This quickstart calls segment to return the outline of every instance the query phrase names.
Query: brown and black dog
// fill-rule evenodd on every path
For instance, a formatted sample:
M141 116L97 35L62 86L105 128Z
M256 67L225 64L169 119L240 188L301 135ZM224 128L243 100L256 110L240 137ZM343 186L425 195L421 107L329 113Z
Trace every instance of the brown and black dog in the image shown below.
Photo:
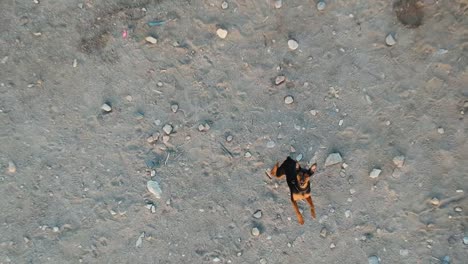
M297 201L305 199L311 207L311 216L315 219L316 215L314 205L311 196L310 182L310 178L315 172L317 168L317 164L313 164L309 169L303 169L298 162L294 160L288 156L286 160L278 167L279 163L276 163L272 170L271 169L270 174L280 178L286 175L286 180L290 190L291 198L292 203L299 222L301 225L304 224L304 220L298 208Z

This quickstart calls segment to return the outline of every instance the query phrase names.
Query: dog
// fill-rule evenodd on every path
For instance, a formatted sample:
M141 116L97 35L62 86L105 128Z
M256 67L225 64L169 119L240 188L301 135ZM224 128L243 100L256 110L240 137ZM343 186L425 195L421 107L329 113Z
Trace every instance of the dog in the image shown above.
M310 177L315 173L318 165L314 164L308 169L301 168L300 164L295 160L288 156L286 160L279 167L279 163L277 162L270 172L270 175L273 175L279 178L286 176L286 180L290 190L291 199L299 224L303 225L304 221L303 217L299 210L297 203L298 200L306 200L310 206L311 214L312 218L316 219L315 208L312 199L311 195L310 182Z

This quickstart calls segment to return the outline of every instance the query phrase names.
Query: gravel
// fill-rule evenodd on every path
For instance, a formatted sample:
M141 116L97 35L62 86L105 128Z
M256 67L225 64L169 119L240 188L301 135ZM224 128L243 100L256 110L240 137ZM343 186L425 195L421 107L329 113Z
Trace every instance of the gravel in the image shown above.
M222 1L221 7L223 10L227 9L229 6L227 2L225 0L223 3Z
M322 11L326 8L326 3L323 1L319 1L316 6L317 8L317 10Z
M148 191L154 195L157 199L160 199L161 197L162 191L158 182L150 180L150 181L147 182L147 187Z
M289 39L291 40L288 40L288 46L290 50L296 50L298 47L299 46L297 41L293 39Z
M284 100L285 104L289 104L288 105L293 103L294 101L293 97L289 95L285 97Z
M373 179L374 179L378 177L380 175L381 171L380 169L374 169L370 172L369 177Z
M258 210L254 212L253 216L254 218L259 219L262 217L262 211L260 210Z
M12 174L15 173L16 173L17 168L16 167L15 163L13 161L9 161L8 164L8 166L7 171Z
M385 41L388 46L392 46L396 44L396 41L392 33L391 33L387 35Z
M279 77L278 75L275 79L275 83L276 85L280 85L282 83L286 80L286 77L281 75Z
M258 228L254 227L253 229L252 227L251 234L254 236L259 236L260 234L260 230Z
M368 263L371 264L379 264L380 262L379 258L376 256L372 256L368 257Z
M224 39L227 37L228 33L228 31L224 29L220 28L218 30L217 28L216 34L217 34L219 38Z
M111 112L112 110L111 106L109 104L105 103L101 106L101 109L106 112Z
M341 155L338 153L331 153L327 158L325 162L325 167L340 163L343 161Z
M146 42L147 42L151 44L155 44L157 43L157 39L151 36L148 36L145 38Z
M165 126L164 124L163 130L167 135L171 134L173 130L173 129L172 125L168 124L166 124Z

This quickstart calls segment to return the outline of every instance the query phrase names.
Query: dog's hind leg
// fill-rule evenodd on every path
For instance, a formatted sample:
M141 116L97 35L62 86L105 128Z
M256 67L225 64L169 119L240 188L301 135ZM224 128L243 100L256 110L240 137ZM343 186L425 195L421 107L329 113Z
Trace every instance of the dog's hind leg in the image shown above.
M272 169L271 168L270 175L274 176L278 178L281 178L285 176L285 173L283 169L279 169L279 164L278 161Z
M315 220L316 216L315 209L311 196L307 197L306 199L311 208L311 214L312 218L314 218Z
M295 202L291 196L291 199L293 206L294 209L299 223L302 225L304 224L304 220L303 217L300 212L296 201Z

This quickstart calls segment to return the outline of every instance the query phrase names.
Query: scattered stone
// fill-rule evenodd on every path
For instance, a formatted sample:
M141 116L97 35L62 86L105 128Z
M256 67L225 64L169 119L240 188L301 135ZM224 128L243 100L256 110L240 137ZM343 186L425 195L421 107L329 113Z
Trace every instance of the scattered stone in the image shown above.
M253 216L254 218L259 219L262 217L262 211L260 210L258 210L254 212Z
M325 167L340 163L342 162L342 158L340 154L338 153L331 153L327 158L325 162Z
M281 76L277 76L275 79L275 83L276 85L280 85L282 83L286 80L285 76L279 75Z
M351 217L351 211L350 210L346 210L345 213L345 217L347 218Z
M172 112L175 113L178 111L179 107L179 105L177 104L172 104L171 107Z
M298 154L296 157L296 161L301 161L303 157L303 155L302 154Z
M150 180L150 181L147 182L147 187L148 191L152 193L157 199L160 199L161 197L162 191L158 182Z
M435 206L439 206L440 204L440 200L438 198L434 197L433 197L430 202L431 202L431 204Z
M402 173L401 169L397 168L395 168L392 173L392 177L393 177L397 179L401 177Z
M401 256L405 256L404 257L408 256L409 252L407 249L400 249L400 251L399 251Z
M444 256L444 258L442 260L442 264L450 264L450 260L451 260L449 256Z
M345 163L342 163L342 167L343 169L347 169L349 165Z
M221 5L221 8L225 10L226 9L229 7L228 3L225 1L223 1Z
M77 59L74 59L72 65L73 68L76 68L78 64Z
M162 138L163 143L166 144L169 142L170 138L168 135L163 135Z
M318 112L316 111L318 110L311 110L310 113L314 116L316 116Z
M392 33L389 33L386 37L385 41L388 46L392 46L396 44L396 41Z
M368 263L371 264L380 264L380 261L378 257L376 256L372 256L368 257Z
M111 106L109 104L105 103L101 106L101 109L106 112L111 112L112 110Z
M146 204L145 207L149 210L151 210L151 207L154 206L150 203Z
M159 126L161 124L161 120L157 119L159 120L155 120L154 123L155 125Z
M157 39L151 36L148 36L145 38L146 42L147 42L151 44L155 44L157 43Z
M289 95L285 97L284 100L285 104L292 104L294 101L293 97Z
M228 31L224 29L220 28L219 27L216 32L219 38L224 39L227 37Z
M221 259L217 257L215 257L214 259L213 257L213 262L216 263L221 261Z
M244 156L245 158L249 158L253 156L252 155L251 153L247 151L248 152L245 152Z
M124 98L129 102L131 102L133 99L131 95L128 95Z
M325 238L327 237L328 231L325 227L323 227L320 232L320 237Z
M136 242L135 247L137 248L141 247L142 243L142 239L145 237L145 233L143 231L140 236L138 238Z
M290 50L296 50L298 47L298 42L296 40L292 39L291 39L289 40L288 41L288 46Z
M374 169L370 172L369 177L374 179L378 177L380 175L381 171L380 169Z
M468 245L468 236L465 236L463 239L463 244Z
M13 161L9 161L8 163L8 167L7 169L8 173L12 173L10 174L16 173L17 168L16 167L15 163Z
M259 262L261 263L259 264L267 264L267 261L265 259L261 258Z
M260 232L258 228L254 227L251 231L251 234L254 236L259 236L260 234Z
M341 170L339 174L340 174L340 176L344 178L345 176L346 178L346 175L345 170Z
M291 153L295 153L296 151L296 149L292 146L290 146L290 151Z
M403 167L405 159L405 156L401 155L399 156L397 156L393 158L393 163L399 168Z
M227 143L228 142L231 142L233 140L233 136L232 135L228 135L226 138Z
M274 148L276 144L275 143L274 141L268 141L266 145L267 148Z
M60 228L56 226L53 227L53 232L56 233L58 233L60 230Z
M170 133L174 130L173 129L172 125L168 124L166 124L165 126L164 124L163 130L167 135L172 134Z
M462 207L457 206L457 207L454 208L454 211L457 212L462 212L463 211Z
M322 11L326 8L326 3L323 1L319 1L316 6L317 8L317 10Z
M152 214L156 213L156 207L153 205L152 204L150 208L151 212L152 213L154 213Z
M147 142L151 144L156 142L159 138L160 134L158 133L156 133L151 136L147 138Z
M445 130L444 132L444 128L440 127L437 129L437 132L440 134L444 134Z
M333 249L337 246L333 243L330 244L330 249Z
M348 178L348 183L351 185L355 184L354 183L354 178L351 174Z
M352 189L349 190L349 191L352 196L355 192L356 194L356 190L352 188Z
M275 0L275 1L274 5L276 9L278 9L282 7L282 0Z
M205 132L209 130L210 128L211 127L207 124L201 124L198 126L198 130L201 132Z
M162 87L163 85L163 83L162 82L158 82L157 85L158 87Z
M339 126L342 126L344 121L341 119L339 122Z

